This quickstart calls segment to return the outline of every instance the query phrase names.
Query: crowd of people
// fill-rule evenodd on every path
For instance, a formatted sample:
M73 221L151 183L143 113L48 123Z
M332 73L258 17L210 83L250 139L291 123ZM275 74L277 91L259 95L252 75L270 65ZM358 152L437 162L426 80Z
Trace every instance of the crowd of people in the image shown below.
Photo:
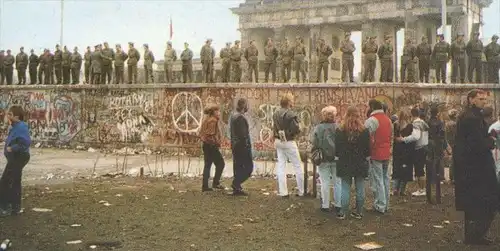
M17 70L18 84L26 84L26 72L29 68L30 84L79 84L82 64L84 68L84 83L93 84L123 84L125 80L124 72L126 62L129 84L138 84L138 63L142 57L132 42L128 42L128 52L124 51L119 43L115 45L115 51L106 43L95 45L93 51L89 45L82 57L75 46L72 53L65 45L62 50L56 44L54 54L47 48L39 57L32 49L29 57L24 51L23 46L15 57L10 50L0 50L0 84L13 84L13 70ZM427 37L423 37L417 46L411 38L406 40L401 57L400 82L410 83L414 82L429 83L429 75L431 67L435 67L437 83L445 83L447 78L447 64L451 61L451 83L477 82L499 83L500 47L497 34L493 36L490 43L484 47L478 33L474 33L473 39L466 43L463 34L458 34L451 44L445 41L443 35L437 35L437 40L433 47ZM296 83L305 82L308 78L306 73L307 53L303 38L297 37L292 44L286 37L278 46L270 37L263 48L264 81L269 83L270 77L274 84L277 80L277 65L280 65L280 81L286 83L292 80L291 72L295 70L295 79ZM259 51L253 39L246 48L241 48L240 41L236 40L233 45L229 42L219 52L221 63L221 82L242 82L242 61L244 58L248 66L248 79L243 81L259 82ZM363 62L363 82L375 82L375 71L378 59L380 63L380 82L393 82L395 49L390 35L386 35L382 44L378 45L376 36L368 36L362 44ZM354 82L354 53L356 49L350 32L346 32L343 40L334 48L320 38L315 43L313 51L317 58L316 82L327 82L330 62L334 50L342 52L341 61L342 82ZM207 39L200 51L200 58L202 66L202 83L214 83L214 60L217 55L211 39ZM179 58L182 66L182 83L193 82L193 52L185 42ZM176 50L172 46L172 42L167 42L163 64L166 83L174 83L173 65L178 59ZM147 44L144 44L143 64L145 73L143 83L155 82L153 71L155 57ZM483 71L483 61L486 61L487 69ZM418 62L419 79L417 79L416 68Z
M403 108L395 116L387 115L387 106L379 101L371 99L368 104L370 109L366 118L356 106L349 107L343 118L337 118L337 109L333 106L324 107L321 112L322 119L311 135L312 148L311 153L311 161L318 165L319 177L321 181L321 203L320 210L326 213L334 213L338 219L344 219L349 216L355 219L362 219L365 212L365 181L368 180L374 196L374 201L370 211L383 216L390 210L390 196L407 196L406 185L416 177L418 188L412 195L419 196L426 195L426 183L435 184L442 181L444 173L442 163L445 150L453 155L451 178L454 182L457 210L465 212L465 243L475 245L488 245L493 243L485 237L496 212L500 209L500 193L498 159L498 149L495 143L500 140L500 121L491 123L491 114L485 106L487 94L481 90L473 90L468 93L466 106L460 114L455 109L449 112L450 122L444 123L438 107L432 106L426 110L419 106ZM292 109L294 100L292 94L286 94L281 98L280 107L273 115L273 131L277 156L276 172L278 187L278 196L285 198L290 196L285 173L286 163L290 162L294 169L297 183L297 196L304 196L303 172L298 147L295 141L301 130L297 115ZM230 117L230 132L234 176L232 187L234 196L248 195L243 190L241 184L250 177L253 169L252 154L248 122L244 115L248 108L247 101L243 98L238 100L236 110ZM221 175L224 168L224 161L219 149L222 137L218 125L220 114L218 105L210 105L205 110L206 117L203 121L200 132L205 160L203 175L202 191L206 192L215 189L224 189L220 182ZM356 201L354 209L350 210L351 187L354 180ZM209 184L210 169L213 163L217 167L211 188ZM330 202L331 194L331 181L333 181L333 203ZM392 159L392 185L390 181L390 163Z

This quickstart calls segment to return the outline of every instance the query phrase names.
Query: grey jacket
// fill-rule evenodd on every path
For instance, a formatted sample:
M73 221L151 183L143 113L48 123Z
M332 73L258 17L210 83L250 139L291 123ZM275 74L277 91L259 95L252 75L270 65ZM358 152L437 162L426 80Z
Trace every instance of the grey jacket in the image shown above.
M323 162L331 162L335 161L335 152L336 154L335 139L337 126L335 122L330 122L324 121L317 125L314 130L312 136L311 134L312 149L321 149L323 156Z

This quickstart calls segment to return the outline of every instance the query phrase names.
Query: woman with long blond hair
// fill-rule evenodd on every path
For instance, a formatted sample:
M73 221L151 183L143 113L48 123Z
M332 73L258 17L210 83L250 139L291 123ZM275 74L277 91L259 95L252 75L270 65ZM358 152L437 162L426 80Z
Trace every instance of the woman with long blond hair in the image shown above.
M415 143L413 142L406 143L403 141L394 140L393 144L393 171L392 175L393 183L393 195L399 195L404 196L407 182L413 181L413 164L412 157L415 150ZM397 121L393 123L394 133L394 139L398 137L405 137L411 135L413 131L412 119L410 109L404 108L399 111Z
M349 107L341 124L337 131L335 139L336 153L338 158L337 165L337 177L340 177L342 183L341 194L341 209L337 216L340 219L344 219L349 210L351 185L354 178L356 193L356 211L350 214L352 218L361 219L363 216L363 210L365 198L365 179L368 175L370 151L370 135L368 129L364 127L364 122L358 108L353 107Z
M199 133L202 142L202 146L204 157L204 164L203 175L202 192L211 191L214 189L225 189L220 183L220 181L225 164L224 160L219 148L221 147L222 134L219 128L220 110L217 105L212 104L207 106L204 110L205 117L203 119ZM208 186L212 163L216 167L212 188Z

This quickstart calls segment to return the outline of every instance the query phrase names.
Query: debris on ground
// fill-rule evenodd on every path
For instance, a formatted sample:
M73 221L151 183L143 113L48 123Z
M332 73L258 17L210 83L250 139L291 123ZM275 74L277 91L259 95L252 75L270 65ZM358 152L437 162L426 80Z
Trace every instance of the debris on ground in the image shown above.
M37 212L50 212L54 211L52 209L40 208L33 208L32 211Z

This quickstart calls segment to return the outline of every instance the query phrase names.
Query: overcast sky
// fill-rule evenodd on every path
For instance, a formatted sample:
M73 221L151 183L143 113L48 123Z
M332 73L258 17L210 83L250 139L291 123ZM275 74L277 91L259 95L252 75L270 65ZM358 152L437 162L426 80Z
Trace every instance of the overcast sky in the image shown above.
M213 38L215 47L217 51L228 41L233 41L239 38L238 25L238 18L228 9L237 5L245 0L142 0L138 1L130 0L65 0L64 15L64 44L79 47L81 52L88 45L93 45L107 41L112 45L120 43L124 46L130 41L135 42L137 48L141 48L143 43L148 43L157 58L161 59L165 47L165 43L169 38L169 21L172 17L174 30L173 44L176 49L182 49L184 41L188 41L196 54L206 38ZM0 44L0 48L9 48L16 52L21 45L27 49L34 48L38 53L44 48L53 48L60 38L60 0L3 0L2 30ZM496 33L500 33L500 9L499 0L494 0L490 8L484 9L484 37L488 38ZM360 33L355 33L352 38L356 44L360 44ZM361 70L358 63L355 70Z

